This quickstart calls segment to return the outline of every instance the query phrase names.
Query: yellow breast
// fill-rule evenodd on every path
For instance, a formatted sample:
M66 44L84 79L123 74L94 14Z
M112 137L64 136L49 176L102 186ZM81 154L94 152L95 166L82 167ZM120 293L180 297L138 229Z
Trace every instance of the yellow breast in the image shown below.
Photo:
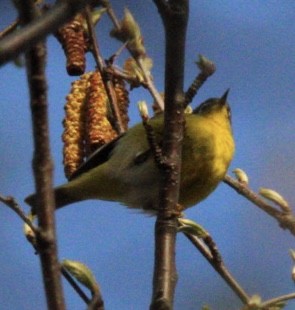
M187 118L187 122L191 122L186 127L183 146L182 170L180 192L180 203L187 207L194 205L208 196L216 187L225 175L234 153L234 143L230 126L225 126L213 120L203 119L204 118L192 115L193 119Z

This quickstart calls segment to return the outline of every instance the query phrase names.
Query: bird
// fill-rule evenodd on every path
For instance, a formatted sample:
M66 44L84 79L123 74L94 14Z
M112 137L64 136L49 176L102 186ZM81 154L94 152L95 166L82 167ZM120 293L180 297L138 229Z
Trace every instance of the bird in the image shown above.
M95 151L83 165L75 172L67 183L54 188L55 204L57 209L83 200L94 199L118 202L130 208L140 209L151 214L156 213L159 203L159 193L162 182L161 170L155 161L155 157L148 142L143 124L139 123L114 140ZM231 110L227 100L229 89L219 98L211 98L202 103L189 114L183 115L185 120L182 151L179 198L179 203L183 210L196 205L214 191L225 175L234 155L235 147L231 123ZM153 129L156 142L161 146L163 142L164 122L163 112L147 120ZM38 206L37 194L33 194L24 199L35 211Z

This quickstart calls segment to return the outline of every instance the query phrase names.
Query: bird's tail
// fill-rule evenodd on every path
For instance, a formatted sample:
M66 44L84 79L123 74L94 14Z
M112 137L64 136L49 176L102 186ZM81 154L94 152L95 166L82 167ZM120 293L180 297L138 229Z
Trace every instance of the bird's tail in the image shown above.
M55 201L55 205L56 209L58 209L69 204L73 203L78 201L77 198L72 197L68 195L67 191L62 187L58 188L57 187L54 191ZM36 212L38 205L37 195L36 194L32 194L25 199L25 202L32 207L32 213L36 213Z

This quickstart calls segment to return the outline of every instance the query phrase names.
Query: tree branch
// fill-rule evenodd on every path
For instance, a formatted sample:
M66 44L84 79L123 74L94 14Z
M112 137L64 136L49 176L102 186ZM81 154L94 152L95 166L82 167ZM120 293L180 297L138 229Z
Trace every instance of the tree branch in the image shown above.
M6 197L0 194L0 201L3 203L15 212L23 221L25 223L29 226L32 231L36 234L38 233L38 231L34 225L32 223L31 219L27 216L26 215L17 202L14 197L8 196L6 196Z
M59 0L54 6L40 17L16 32L6 36L0 41L0 66L12 60L20 54L26 51L35 44L46 37L49 34L57 30L62 25L68 21L88 4L92 1L90 0Z
M33 166L38 203L37 214L38 218L39 230L37 236L37 244L40 255L43 275L43 280L45 288L47 303L49 309L65 309L63 293L61 283L60 270L57 255L57 249L55 231L55 224L54 211L55 209L52 186L52 176L53 164L50 156L49 143L49 134L47 114L47 84L45 74L45 68L46 50L43 42L39 42L25 53L26 62L27 76L30 92L30 102L32 115L34 142L35 149L34 153ZM21 24L28 24L40 14L33 0L20 0L16 2L19 12Z
M276 219L279 223L279 225L284 229L288 229L295 236L295 217L292 212L280 211L268 204L257 194L253 191L245 184L234 179L228 175L226 175L223 181L231 187L236 190L237 193L240 194L249 200L269 215Z
M239 284L230 273L221 259L216 259L215 254L214 256L211 250L210 252L206 246L202 243L200 239L193 235L186 233L184 233L185 235L191 242L199 251L203 256L226 282L236 294L244 304L247 304L250 299L250 298L247 294ZM218 251L218 257L221 258L221 257Z
M0 33L0 39L2 39L2 38L15 30L19 24L19 20L17 19L3 30Z
M263 302L260 306L261 308L266 310L271 309L271 306L275 306L280 303L283 303L289 300L294 299L295 299L295 294L293 291L292 293L276 297ZM282 307L281 309L283 309ZM274 308L275 310L275 307Z
M181 161L183 130L184 117L183 113L184 109L184 99L183 88L185 43L189 6L188 0L178 0L164 1L154 0L159 10L164 24L166 41L165 54L165 105L164 128L163 151L164 158L166 162L163 166L163 180L161 189L159 206L155 206L158 210L158 215L155 226L155 260L153 284L153 295L150 309L172 309L177 276L175 264L175 247L177 227L177 222L175 212L178 201L181 165Z
M114 115L115 123L116 130L119 135L125 132L126 129L124 128L122 120L117 102L117 98L115 93L113 84L106 70L107 67L105 62L100 53L98 43L93 24L91 18L91 11L88 5L85 10L86 16L86 20L90 38L92 45L91 51L94 57L97 66L101 74L104 85L105 90L109 100L111 109Z
M84 292L76 282L65 268L61 266L61 272L63 276L68 282L70 284L77 294L85 303L87 306L90 302L90 298L88 298L86 294Z
M209 77L216 71L216 67L215 64L208 59L201 55L199 55L199 61L196 63L201 71L195 79L187 90L185 94L185 106L189 105L192 101L198 91L208 78Z
M134 57L135 60L138 66L141 70L143 75L144 83L143 82L145 89L146 87L157 104L160 108L163 111L164 107L162 96L161 96L156 88L150 75L147 71L144 65L143 59L140 57ZM110 18L111 19L116 30L120 30L120 22L117 17L111 6L111 4L107 1L102 5L104 5ZM127 43L127 48L130 52L130 54L134 56L128 47Z

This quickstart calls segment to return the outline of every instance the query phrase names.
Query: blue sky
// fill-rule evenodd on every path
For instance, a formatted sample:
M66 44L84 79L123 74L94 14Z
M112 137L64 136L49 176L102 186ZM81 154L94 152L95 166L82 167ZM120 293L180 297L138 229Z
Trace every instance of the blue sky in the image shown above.
M295 99L295 46L294 1L217 1L193 0L191 4L187 39L185 84L187 88L197 72L194 62L199 52L217 63L217 72L208 81L194 101L193 106L210 97L219 97L227 88L231 89L229 99L232 109L233 129L236 142L236 154L229 171L237 167L244 169L249 175L251 187L256 191L260 187L268 187L278 190L294 207ZM155 218L131 211L115 203L96 201L89 201L75 204L56 213L59 251L60 258L78 260L88 265L94 272L101 286L107 309L148 309L151 294L154 242L153 232ZM258 293L265 299L295 291L290 275L292 263L287 250L294 247L294 237L278 227L277 223L222 183L207 200L186 212L187 217L195 220L208 229L217 243L226 264L249 295ZM0 126L0 194L15 196L27 211L23 199L34 190L31 168L32 140L26 77L25 71L11 64L1 67L0 99L1 103ZM22 234L22 224L18 217L5 206L0 206L0 247L1 284L0 299L4 309L45 309L45 304L38 259ZM205 303L219 310L238 309L241 305L237 298L194 248L179 234L177 245L177 265L179 277L175 300L175 309L199 309ZM62 145L61 141L63 110L66 95L74 78L67 77L63 51L54 38L49 37L47 71L49 90L49 110L52 154L55 164L54 179L56 185L65 182L62 164ZM130 8L141 27L148 53L154 60L153 76L158 90L163 91L163 77L164 44L162 24L152 1L127 1L113 1L115 12L121 17L124 7ZM98 27L98 37L104 57L109 57L120 45L109 38L110 23L105 17ZM132 124L139 120L136 104L138 100L153 101L145 90L137 89L131 95L130 115ZM0 29L4 28L17 16L9 1L3 0L0 4ZM84 309L83 304L68 285L64 283L68 310ZM89 55L87 70L93 70L95 64ZM294 309L295 301L285 309ZM118 63L123 64L124 56Z

